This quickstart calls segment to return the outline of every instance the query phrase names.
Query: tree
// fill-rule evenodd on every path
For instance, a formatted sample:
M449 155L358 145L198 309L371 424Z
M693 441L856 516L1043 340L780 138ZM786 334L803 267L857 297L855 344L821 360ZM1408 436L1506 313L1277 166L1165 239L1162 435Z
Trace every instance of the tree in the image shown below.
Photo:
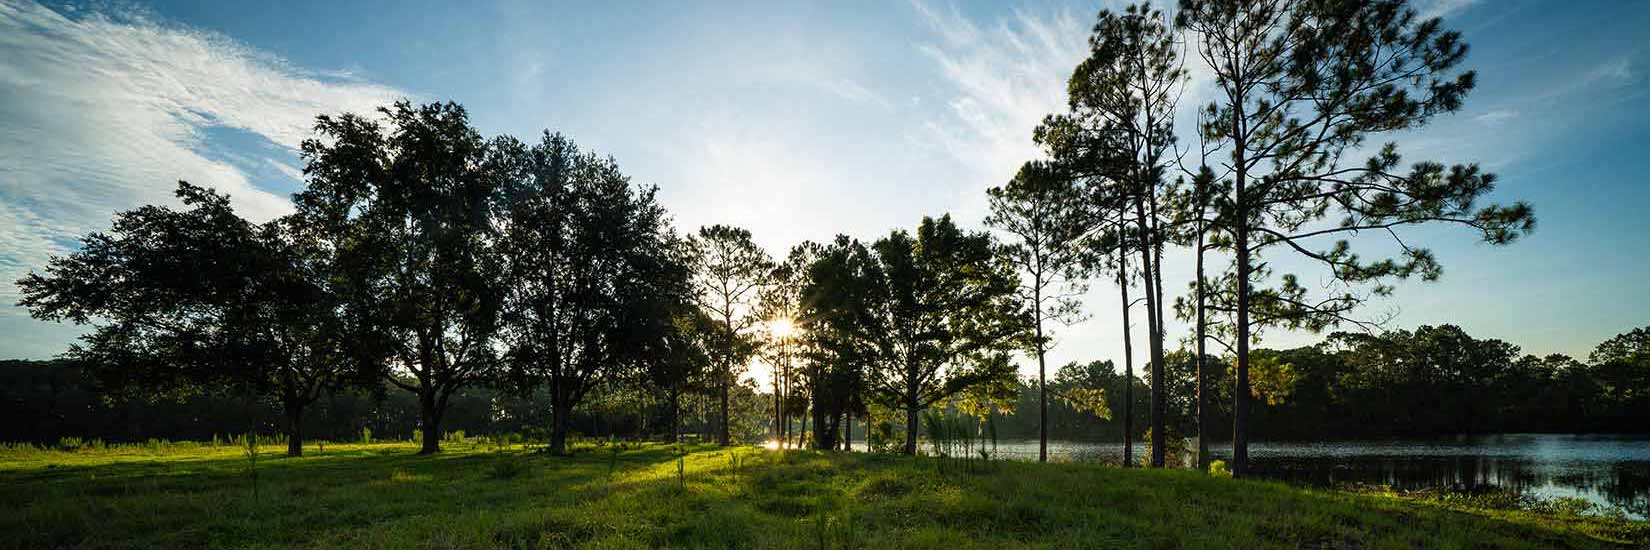
M800 313L807 330L801 334L803 357L807 364L808 393L811 398L816 449L836 450L838 429L846 422L851 434L853 414L863 415L867 412L863 396L867 369L874 360L877 350L865 336L866 328L877 305L880 278L875 258L860 241L839 234L830 245L810 247L805 256L810 259L801 274Z
M470 126L465 109L451 102L416 106L404 101L379 110L384 122L353 114L317 117L316 136L302 143L309 187L296 196L299 222L321 237L340 270L341 288L350 317L362 321L351 338L368 346L372 368L391 384L414 394L419 399L423 454L440 452L441 423L452 396L461 389L495 379L501 364L493 347L503 297L493 212L497 191L514 173L508 156L502 156Z
M325 285L329 272L285 218L258 225L239 217L230 206L228 196L180 181L176 194L186 210L149 205L117 215L111 234L89 234L76 253L52 259L44 275L32 273L18 282L24 296L21 302L36 318L97 326L65 355L97 369L108 384L126 390L187 394L221 389L277 400L283 412L290 456L302 456L304 410L326 390L347 380L350 363L334 296Z
M1589 370L1600 386L1614 424L1625 426L1638 422L1642 423L1646 411L1650 409L1650 327L1642 327L1615 336L1598 345L1589 356Z
M1161 196L1168 192L1164 175L1172 160L1165 156L1174 142L1173 123L1178 91L1185 78L1178 56L1178 43L1164 14L1143 5L1130 5L1121 14L1101 10L1089 41L1091 54L1074 71L1068 84L1069 114L1047 117L1035 136L1070 173L1088 180L1101 210L1121 209L1121 218L1133 218L1134 239L1117 239L1117 244L1133 244L1140 257L1146 307L1151 376L1152 467L1164 465L1164 417L1167 398L1163 375L1164 301L1161 272L1165 225L1160 207ZM1119 224L1118 231L1131 230L1124 224Z
M1171 242L1194 247L1194 278L1189 289L1192 297L1177 296L1174 307L1178 318L1192 322L1194 326L1192 339L1193 357L1208 357L1206 345L1209 339L1210 322L1207 309L1211 283L1207 276L1205 259L1209 251L1221 248L1223 241L1218 238L1211 240L1212 222L1211 198L1222 192L1220 188L1224 183L1217 180L1207 161L1210 153L1205 143L1201 152L1201 162L1196 171L1184 170L1190 176L1191 186L1170 196L1167 210L1175 214L1170 225L1177 230L1169 232L1167 237ZM1210 411L1213 405L1209 398L1211 394L1209 365L1219 363L1205 359L1195 363L1195 429L1198 436L1198 447L1196 451L1196 467L1201 471L1208 471L1211 460L1208 444L1212 426Z
M1376 335L1359 333L1334 333L1330 338L1332 344L1348 348L1344 358L1354 370L1368 374L1365 382L1381 400L1370 404L1380 409L1390 418L1398 419L1420 431L1435 433L1477 433L1485 431L1481 423L1490 419L1500 395L1494 389L1505 375L1513 370L1518 357L1518 347L1503 341L1475 339L1455 325L1422 326L1413 331L1397 330Z
M1002 350L1024 345L1022 315L1012 298L1016 285L1012 270L995 252L989 234L963 231L947 215L937 219L925 217L914 235L899 229L872 244L876 266L870 273L875 305L859 334L877 349L867 374L868 395L886 407L906 412L905 454L915 454L919 415L924 409L971 386L1015 374Z
M1107 396L1107 390L1115 375L1115 367L1108 361L1095 361L1088 363L1073 362L1059 368L1056 374L1053 393L1055 397L1077 411L1091 415L1105 421L1113 416Z
M674 443L680 441L682 408L682 397L690 392L701 391L712 366L712 348L720 337L717 332L721 328L698 307L687 307L671 316L671 331L665 335L661 347L654 349L653 358L645 363L645 384L664 394L670 423L668 441Z
M695 249L694 283L696 287L695 298L712 318L723 323L722 340L716 345L717 375L716 385L720 402L721 423L717 442L724 446L730 444L730 430L729 388L735 383L746 360L754 351L753 332L760 320L754 312L756 301L773 268L773 263L766 252L755 244L748 230L721 225L702 227L693 242Z
M1436 115L1456 111L1475 82L1474 72L1457 70L1467 51L1457 32L1444 30L1439 19L1421 20L1403 0L1373 2L1297 0L1181 0L1176 24L1197 34L1197 51L1214 75L1218 99L1204 110L1203 138L1231 153L1226 176L1233 180L1232 192L1215 200L1221 210L1217 229L1230 235L1235 279L1231 294L1215 297L1214 309L1232 312L1238 388L1234 392L1233 475L1247 473L1249 429L1249 349L1252 329L1263 326L1318 330L1353 320L1351 311L1370 297L1391 292L1386 281L1420 274L1424 280L1435 280L1442 271L1430 252L1396 237L1400 226L1437 222L1461 224L1479 231L1485 243L1505 244L1534 228L1529 205L1475 207L1475 201L1492 190L1495 178L1474 165L1445 166L1434 162L1415 163L1404 174L1395 145L1387 144L1360 165L1344 165L1343 158L1358 151L1372 135L1421 127ZM1339 292L1319 300L1311 298L1293 275L1285 275L1276 289L1256 290L1253 285L1266 282L1260 255L1273 246L1288 250L1327 268ZM1403 250L1398 257L1364 262L1344 239L1363 232L1392 235ZM1338 239L1326 249L1314 249L1325 239ZM1334 223L1319 223L1333 214L1340 218Z
M788 441L789 427L790 394L793 360L799 356L807 356L810 339L805 336L809 324L803 311L805 289L809 281L809 269L823 248L816 243L806 241L792 247L785 260L774 266L766 284L759 292L756 317L766 321L768 338L760 349L773 371L774 426L776 439L782 443Z
M634 188L613 160L582 151L568 138L546 133L541 143L530 148L508 140L495 144L495 155L516 170L501 190L504 213L497 248L503 259L504 303L501 334L510 370L523 389L542 384L548 387L553 421L549 451L563 454L571 415L592 388L627 376L626 368L640 370L647 360L685 367L693 358L672 353L693 353L693 349L663 349L670 345L691 347L692 341L677 337L676 316L688 298L686 257L678 251L664 209L655 199L655 188Z
M1032 337L1029 341L1038 364L1039 410L1039 461L1047 462L1048 430L1046 353L1053 343L1052 334L1045 330L1045 321L1055 321L1070 325L1082 316L1077 298L1086 288L1082 280L1086 275L1085 239L1089 236L1094 218L1080 189L1045 163L1031 162L1025 164L1006 186L989 188L991 214L986 220L987 224L1014 237L1014 242L1000 249L1020 273L1018 299L1031 314Z
M1211 460L1206 429L1211 425L1208 410L1209 378L1206 368L1208 324L1206 306L1207 287L1205 277L1205 255L1209 248L1206 241L1209 231L1208 216L1209 196L1215 184L1213 171L1205 163L1193 177L1192 199L1187 204L1187 209L1194 221L1192 242L1195 252L1194 285L1193 290L1195 301L1194 357L1198 358L1196 370L1196 419L1198 438L1198 447L1196 453L1196 468L1201 472L1209 471Z

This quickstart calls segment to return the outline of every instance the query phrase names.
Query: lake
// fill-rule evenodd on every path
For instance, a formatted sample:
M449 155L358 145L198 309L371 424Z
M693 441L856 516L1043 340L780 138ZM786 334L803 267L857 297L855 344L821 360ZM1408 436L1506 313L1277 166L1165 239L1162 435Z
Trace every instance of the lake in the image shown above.
M1637 520L1650 515L1650 436L1537 434L1502 434L1419 439L1312 442L1257 442L1250 445L1251 466L1255 476L1302 484L1329 486L1351 483L1382 484L1405 490L1452 486L1505 489L1544 499L1571 497L1620 508ZM1121 461L1122 444L1070 441L1050 441L1050 456L1075 461ZM1017 440L999 442L997 455L1020 459L1036 459L1037 441ZM1230 443L1212 445L1211 452L1218 459L1230 459ZM1147 448L1137 442L1135 449L1136 460L1145 459Z

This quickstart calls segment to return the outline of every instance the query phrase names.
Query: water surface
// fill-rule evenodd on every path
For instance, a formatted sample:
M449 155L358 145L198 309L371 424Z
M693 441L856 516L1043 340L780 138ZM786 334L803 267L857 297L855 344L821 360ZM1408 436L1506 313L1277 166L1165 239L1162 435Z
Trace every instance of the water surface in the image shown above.
M1501 434L1420 439L1310 442L1257 442L1250 445L1251 464L1254 475L1301 484L1332 486L1353 483L1388 485L1403 491L1444 487L1505 489L1544 499L1572 497L1619 508L1635 519L1650 517L1650 437L1636 436L1540 434ZM1050 441L1050 452L1054 459L1121 462L1122 444L1069 441ZM1036 459L1037 441L999 441L996 455L1020 459ZM1210 447L1215 458L1230 459L1230 443L1221 443ZM1137 442L1134 450L1137 461L1146 457L1147 447Z

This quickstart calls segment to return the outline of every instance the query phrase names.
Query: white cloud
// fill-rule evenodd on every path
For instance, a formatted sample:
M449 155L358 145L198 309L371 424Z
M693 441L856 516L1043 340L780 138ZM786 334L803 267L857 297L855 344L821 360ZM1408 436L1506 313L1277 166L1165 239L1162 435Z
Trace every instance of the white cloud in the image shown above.
M1605 63L1597 67L1589 76L1594 80L1601 79L1610 79L1622 81L1631 80L1634 74L1630 59L1626 57L1620 57Z
M1066 110L1065 85L1074 67L1087 55L1087 15L1065 10L1051 15L1016 11L1011 19L986 32L952 8L938 9L918 0L914 5L926 24L940 37L940 43L918 46L935 63L949 88L947 117L926 123L915 138L919 144L941 148L969 169L978 179L963 186L973 194L976 210L985 204L980 189L1007 181L1022 163L1040 155L1031 139L1032 131L1045 115ZM963 213L963 219L976 218L984 212Z
M300 182L304 181L304 176L303 171L299 168L294 167L284 162L271 158L265 160L271 167L281 174L295 181Z
M1465 10L1478 2L1478 0L1425 0L1417 3L1417 12L1421 18L1426 19L1452 16Z
M942 11L934 9L922 0L912 0L913 6L934 31L939 32L948 46L962 46L976 42L979 35L979 30L973 22L962 15L956 8L954 4L947 4L946 9Z
M854 80L845 78L840 78L833 81L828 81L824 85L830 92L846 100L861 103L872 103L889 109L892 105L882 96Z
M1475 120L1487 126L1496 127L1503 123L1520 117L1520 112L1515 109L1498 109L1475 116Z
M258 221L290 211L286 198L257 188L237 166L223 160L237 155L213 152L205 131L214 128L235 129L270 141L274 152L289 156L307 134L316 114L344 111L365 112L403 95L392 88L365 83L339 73L310 73L216 34L157 22L139 14L117 12L65 15L32 2L0 1L0 100L0 184L0 304L0 317L23 314L11 306L19 296L11 281L43 265L49 255L65 252L81 234L106 228L113 213L142 204L170 202L176 179L184 179L229 193L242 214ZM282 172L292 176L291 166L268 158Z

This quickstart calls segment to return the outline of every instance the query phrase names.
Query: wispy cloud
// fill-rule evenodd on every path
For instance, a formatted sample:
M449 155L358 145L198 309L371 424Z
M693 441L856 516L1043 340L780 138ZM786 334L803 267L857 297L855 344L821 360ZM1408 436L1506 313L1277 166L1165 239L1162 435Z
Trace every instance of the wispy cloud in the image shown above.
M1625 81L1630 80L1634 77L1634 73L1631 61L1628 57L1619 57L1603 64L1594 69L1590 75L1593 79L1606 79L1620 81Z
M972 171L979 181L968 182L967 189L976 196L982 186L998 184L1010 178L1021 163L1039 156L1030 134L1045 115L1066 110L1065 85L1073 68L1087 55L1087 15L1066 10L1046 15L1017 10L1012 17L986 30L958 13L954 6L937 7L918 0L913 5L938 40L918 46L936 64L948 87L946 117L927 122L915 138L921 144L942 148Z
M154 20L143 14L117 11L67 15L35 3L0 0L0 99L0 184L0 304L0 319L23 313L10 305L19 297L12 281L43 264L49 255L66 251L79 235L106 227L112 213L146 203L169 202L175 180L184 179L229 193L240 211L252 219L268 219L290 210L288 199L256 186L242 162L230 162L249 153L215 151L208 131L227 128L271 144L251 154L289 156L307 134L317 113L369 110L404 94L390 88L360 81L347 72L312 73L219 35ZM270 158L267 163L291 177L297 172L288 163Z
M1508 121L1514 120L1520 116L1520 111L1513 109L1498 109L1475 116L1474 119L1485 125L1493 127L1498 126Z
M1417 3L1417 11L1420 17L1426 19L1438 17L1447 17L1455 15L1478 3L1478 0L1424 0Z
M840 78L832 81L827 81L824 85L830 92L844 99L859 103L871 103L887 108L891 108L891 103L881 95L867 88L855 80L844 78Z

